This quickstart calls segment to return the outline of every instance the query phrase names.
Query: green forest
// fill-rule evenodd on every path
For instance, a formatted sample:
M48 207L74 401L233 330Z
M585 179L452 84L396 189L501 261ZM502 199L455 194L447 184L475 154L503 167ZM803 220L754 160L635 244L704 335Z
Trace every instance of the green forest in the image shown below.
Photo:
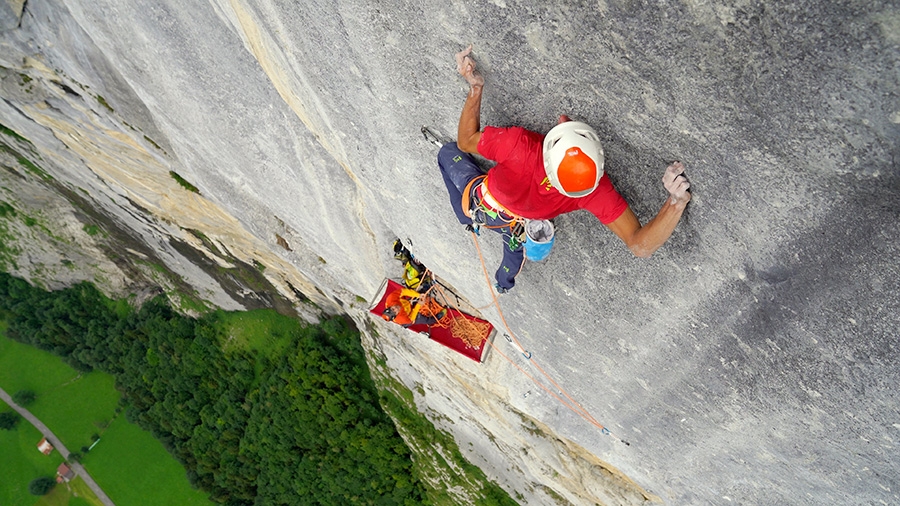
M279 325L267 339L278 346L226 346L229 314L218 310L196 319L177 314L161 297L134 308L126 302L109 300L91 284L82 283L61 291L48 292L6 273L0 273L0 317L8 322L8 337L55 353L81 372L95 369L113 374L129 419L154 434L185 467L192 485L210 493L211 500L226 505L277 504L428 504L425 488L416 475L409 452L389 417L381 410L356 329L342 317L329 318L316 325Z

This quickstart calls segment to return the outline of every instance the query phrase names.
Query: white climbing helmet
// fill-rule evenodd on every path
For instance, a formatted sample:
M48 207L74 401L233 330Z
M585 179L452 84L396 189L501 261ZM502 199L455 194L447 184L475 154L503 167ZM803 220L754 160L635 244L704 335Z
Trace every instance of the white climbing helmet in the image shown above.
M603 174L604 160L604 152L596 131L584 122L567 121L557 125L548 132L543 142L543 152L545 171L553 187L566 196L577 198L589 195L597 186Z

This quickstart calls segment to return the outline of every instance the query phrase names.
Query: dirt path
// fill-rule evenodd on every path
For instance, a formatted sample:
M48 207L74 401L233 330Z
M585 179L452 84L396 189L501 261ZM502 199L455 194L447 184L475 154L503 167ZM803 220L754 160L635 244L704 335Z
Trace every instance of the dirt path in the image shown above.
M30 423L41 432L44 437L65 457L69 456L69 451L48 427L26 409L16 404L9 395L2 389L0 389L0 398L4 401ZM97 496L104 505L109 506L114 506L114 504L108 497L80 463L74 462L68 462L68 464L77 475L82 477L89 487Z

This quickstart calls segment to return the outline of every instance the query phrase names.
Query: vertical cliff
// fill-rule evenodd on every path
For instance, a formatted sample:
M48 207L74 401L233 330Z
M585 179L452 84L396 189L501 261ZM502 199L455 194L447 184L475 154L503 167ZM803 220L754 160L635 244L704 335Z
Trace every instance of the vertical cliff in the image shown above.
M54 0L0 8L0 103L4 266L47 285L92 277L120 295L154 284L190 286L196 296L183 306L210 304L228 308L278 303L300 308L307 297L328 312L346 311L358 323L382 383L411 395L421 411L455 438L465 456L524 503L810 504L898 502L898 378L900 185L898 170L900 12L891 2L798 2L776 5L744 0L666 4L614 0L552 4L525 1L376 3L314 0L300 4L235 0L202 3ZM384 277L397 276L389 245L400 236L422 260L501 328L472 239L454 222L434 160L437 151L418 134L422 124L452 136L466 89L455 73L452 54L472 42L486 78L483 124L519 125L544 132L561 112L594 125L604 141L609 176L643 221L652 217L666 195L659 181L667 161L684 161L695 195L672 240L650 260L636 259L590 215L578 212L558 218L556 250L546 262L526 265L514 291L501 299L502 315L534 359L528 362L501 338L486 364L479 365L365 314L364 306ZM618 438L610 437L565 408L518 369L536 375L536 362ZM489 271L500 259L496 238L480 238ZM234 279L235 262L259 266L257 279ZM273 285L279 301L268 300L257 283ZM40 226L43 220L64 224L65 235ZM105 247L107 235L129 244L126 249Z

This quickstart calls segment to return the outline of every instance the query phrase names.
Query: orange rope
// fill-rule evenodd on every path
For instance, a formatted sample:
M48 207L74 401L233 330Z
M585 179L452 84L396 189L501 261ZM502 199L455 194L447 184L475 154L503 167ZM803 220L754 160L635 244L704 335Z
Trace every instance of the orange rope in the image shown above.
M453 336L463 341L470 348L480 348L486 338L488 323L481 323L472 321L464 317L456 316L448 311L444 317L431 325L449 329ZM430 276L432 284L421 296L422 304L426 304L429 299L440 307L445 309L456 306L450 302L442 286L434 280L433 273L427 268L422 277ZM431 293L437 289L437 296ZM424 316L437 316L426 314Z
M531 375L517 364L514 362L505 354L492 342L488 340L488 344L498 353L511 364L542 389L568 407L583 417L586 412L583 408L580 411L575 409L566 401L561 398L540 381ZM439 285L435 284L445 301L449 304L444 293L442 288ZM597 425L596 420L591 423ZM598 426L603 429L602 425Z
M487 303L489 304L475 308L477 311L481 311L484 310L493 305L493 303L491 302Z
M571 402L567 402L557 395L549 390L545 385L530 375L501 352L499 352L499 348L489 341L493 349L497 350L504 358L512 364L536 384L555 398L572 411L590 423L598 428L605 434L612 435L611 431L601 424L582 406L576 401L555 381L539 365L533 358L528 359L534 366L559 392ZM524 350L524 348L513 333L502 311L496 294L491 284L490 279L476 234L472 233L472 237L479 255L484 275L489 287L494 304L496 307L502 322L509 335L520 349ZM626 440L620 439L621 442L630 445Z

